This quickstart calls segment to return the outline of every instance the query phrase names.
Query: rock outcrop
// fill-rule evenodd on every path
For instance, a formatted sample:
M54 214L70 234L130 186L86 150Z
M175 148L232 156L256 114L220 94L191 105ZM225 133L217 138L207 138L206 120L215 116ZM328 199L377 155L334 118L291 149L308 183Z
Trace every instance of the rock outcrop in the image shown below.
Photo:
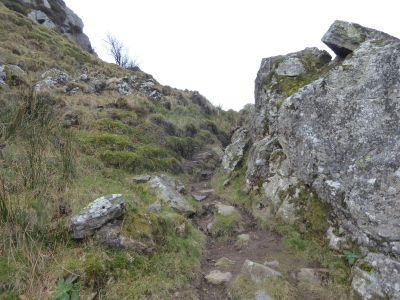
M266 218L275 217L288 224L306 224L305 207L316 210L313 214L326 218L330 215L330 223L340 229L340 237L334 235L334 229L328 226L317 228L318 232L325 231L330 240L330 247L339 251L350 239L360 246L371 269L367 272L358 267L354 267L353 288L365 299L376 297L400 298L399 272L400 242L400 120L400 40L378 31L363 27L358 24L336 21L322 39L339 56L333 62L327 52L312 48L291 54L263 59L257 76L255 88L255 109L251 118L246 115L242 130L247 130L252 142L247 163L247 173L246 184L250 187L263 185L264 198L258 208Z
M231 173L235 168L238 163L242 160L245 148L248 143L249 139L248 133L247 129L243 128L239 128L232 136L232 142L225 150L224 156L222 158L222 167L225 173Z
M195 209L194 208L189 201L178 192L179 184L177 184L173 178L163 175L159 176L152 176L148 183L149 186L153 191L159 200L165 202L165 203L179 212L189 216L195 213Z
M68 8L63 0L55 0L51 1L45 0L14 0L12 1L4 1L4 4L9 8L26 15L33 21L42 25L51 30L57 31L76 43L84 50L92 54L93 50L89 39L83 32L84 25L81 19L69 8Z
M113 220L122 216L125 203L123 196L119 194L114 194L112 195L105 196L97 199L91 203L78 214L72 217L70 221L69 228L72 238L77 239L82 239L90 236L94 234L96 230L107 224L109 222Z

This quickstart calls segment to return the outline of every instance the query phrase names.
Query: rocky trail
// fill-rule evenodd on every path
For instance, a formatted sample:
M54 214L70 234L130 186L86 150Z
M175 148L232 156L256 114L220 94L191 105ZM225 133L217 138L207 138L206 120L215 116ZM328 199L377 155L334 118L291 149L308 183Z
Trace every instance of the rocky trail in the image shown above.
M201 270L200 279L194 284L195 293L200 300L214 300L231 299L225 285L241 273L242 267L246 260L263 263L268 253L281 251L282 247L281 237L275 233L261 229L257 224L253 216L242 208L233 206L228 199L223 199L215 193L211 186L212 171L203 171L204 176L200 176L200 181L190 183L188 191L195 199L201 203L201 207L200 211L193 219L194 225L200 229L207 237L207 242L201 266ZM212 226L217 215L229 216L231 214L240 214L240 220L232 235L224 236L217 236L213 234ZM187 299L185 291L175 292L174 299Z

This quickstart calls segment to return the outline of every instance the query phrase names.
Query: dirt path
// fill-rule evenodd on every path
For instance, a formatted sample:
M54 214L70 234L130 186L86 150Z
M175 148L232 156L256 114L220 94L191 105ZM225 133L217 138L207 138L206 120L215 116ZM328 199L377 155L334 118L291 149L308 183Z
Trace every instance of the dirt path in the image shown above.
M235 262L227 271L231 272L234 278L238 275L245 260L248 259L258 262L263 262L268 253L280 251L282 246L280 237L274 233L260 229L251 215L239 207L235 208L240 212L241 218L241 224L237 233L230 239L226 239L216 238L210 235L207 229L207 225L211 223L214 217L215 207L216 203L231 205L227 200L219 197L215 193L211 192L207 198L201 202L202 206L202 212L193 220L197 227L205 233L207 237L207 247L203 259L201 267L201 279L199 285L196 287L198 296L200 300L217 300L230 299L224 285L216 285L208 283L204 277L213 270L220 269L215 266L215 262L220 258L225 257ZM201 191L211 189L210 180L206 179L199 183L191 184L190 191L193 194L201 194ZM244 247L239 249L235 246L236 236L244 233L250 235L250 242Z

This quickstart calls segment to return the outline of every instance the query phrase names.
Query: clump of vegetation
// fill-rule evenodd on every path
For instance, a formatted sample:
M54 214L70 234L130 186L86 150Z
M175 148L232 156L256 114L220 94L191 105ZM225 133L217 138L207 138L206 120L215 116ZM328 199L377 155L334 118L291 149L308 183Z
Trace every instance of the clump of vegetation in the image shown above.
M240 223L241 217L240 218L240 213L236 211L236 212L233 213L228 215L217 214L214 219L212 225L211 230L211 234L215 237L221 238L222 239L226 239L231 237L238 231L238 227Z
M264 282L258 283L253 282L248 275L239 274L233 281L229 283L228 288L233 300L250 299L255 299L255 291L264 291L274 299L289 300L296 299L297 291L293 284L290 283L284 279L278 278L272 278Z

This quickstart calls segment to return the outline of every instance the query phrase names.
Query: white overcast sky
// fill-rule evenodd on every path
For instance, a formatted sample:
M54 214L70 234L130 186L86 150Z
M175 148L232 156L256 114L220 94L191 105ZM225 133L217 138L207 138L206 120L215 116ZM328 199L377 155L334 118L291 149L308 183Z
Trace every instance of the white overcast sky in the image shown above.
M241 109L246 103L254 103L254 81L262 58L297 51L314 46L327 49L319 40L335 19L346 20L383 31L400 38L400 19L399 14L400 2L396 0L337 0L333 1L297 0L168 0L65 0L66 4L81 17L85 25L84 31L89 37L95 50L102 59L111 61L106 53L104 39L108 31L126 44L130 51L131 56L137 58L143 71L151 74L162 84L182 89L197 90L216 105L222 105L224 109Z

